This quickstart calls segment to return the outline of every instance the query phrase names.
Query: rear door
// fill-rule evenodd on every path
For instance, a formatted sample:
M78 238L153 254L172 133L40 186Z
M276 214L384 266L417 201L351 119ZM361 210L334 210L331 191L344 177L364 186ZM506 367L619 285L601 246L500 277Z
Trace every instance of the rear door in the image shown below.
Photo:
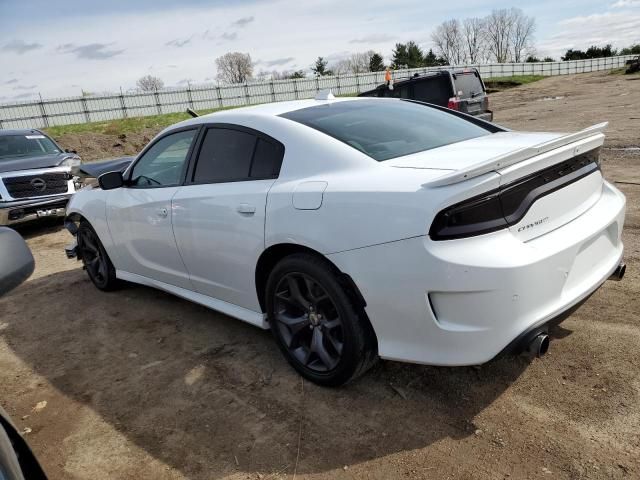
M485 102L486 94L481 80L478 73L474 70L452 73L456 95L460 99L459 108L460 111L472 115L478 115L486 110Z
M204 134L195 162L188 175L187 182L175 195L172 202L174 232L181 256L189 272L192 283L199 293L260 313L255 287L255 269L258 259L264 248L265 211L268 192L278 175L284 152L282 144L259 132L234 125L217 125L208 127Z

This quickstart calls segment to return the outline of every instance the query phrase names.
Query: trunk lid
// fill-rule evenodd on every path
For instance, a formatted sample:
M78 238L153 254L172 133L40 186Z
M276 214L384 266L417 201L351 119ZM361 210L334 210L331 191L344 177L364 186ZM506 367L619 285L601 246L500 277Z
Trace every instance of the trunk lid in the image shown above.
M529 241L562 226L582 214L597 202L602 193L603 179L599 166L599 152L604 140L603 130L606 123L572 134L502 132L391 160L393 167L400 168L450 169L451 171L422 186L426 188L442 188L490 173L498 175L499 188L495 191L499 196L502 212L510 230L520 240Z

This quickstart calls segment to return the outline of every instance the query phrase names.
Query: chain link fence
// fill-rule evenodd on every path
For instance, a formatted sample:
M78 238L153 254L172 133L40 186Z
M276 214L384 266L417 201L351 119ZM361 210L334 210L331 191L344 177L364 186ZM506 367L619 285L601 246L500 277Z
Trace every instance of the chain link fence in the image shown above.
M367 73L248 83L237 85L207 85L165 89L153 92L120 93L95 96L61 98L9 103L0 105L0 129L21 128L46 128L51 126L87 123L179 112L184 112L188 107L198 111L314 97L319 90L332 89L335 95L355 94L371 89L384 82L384 72ZM467 65L457 67L477 67L483 78L526 75L562 75L615 69L625 66L625 62L635 56L619 56L562 62L518 63ZM397 70L393 72L396 81L419 74L453 67L447 66Z

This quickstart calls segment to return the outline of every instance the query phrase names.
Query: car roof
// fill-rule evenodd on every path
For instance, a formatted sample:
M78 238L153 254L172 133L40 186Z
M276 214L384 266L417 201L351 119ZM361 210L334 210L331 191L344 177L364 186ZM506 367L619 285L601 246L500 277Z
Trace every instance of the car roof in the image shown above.
M0 136L19 135L39 134L43 134L40 130L34 129L16 129L4 130L0 129Z
M367 100L366 98L354 97L338 98L328 100L320 100L310 99L278 102L235 108L227 110L218 111L187 120L171 126L167 130L190 125L196 125L209 122L213 120L217 122L224 122L226 118L230 121L239 117L252 116L276 117L286 113L310 107L317 106L329 103Z

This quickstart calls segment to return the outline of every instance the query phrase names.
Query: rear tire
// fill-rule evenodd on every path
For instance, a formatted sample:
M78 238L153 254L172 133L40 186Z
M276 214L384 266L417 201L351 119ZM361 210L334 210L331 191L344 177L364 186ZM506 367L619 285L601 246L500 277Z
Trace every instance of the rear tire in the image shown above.
M114 267L96 232L87 221L83 220L80 223L77 234L78 247L84 267L92 283L99 289L105 291L109 291L118 288L119 284Z
M337 386L342 385L364 374L377 361L377 345L375 336L363 310L352 301L338 274L327 261L311 254L295 254L282 259L270 273L266 288L266 304L269 323L277 344L288 361L304 378L322 386Z

